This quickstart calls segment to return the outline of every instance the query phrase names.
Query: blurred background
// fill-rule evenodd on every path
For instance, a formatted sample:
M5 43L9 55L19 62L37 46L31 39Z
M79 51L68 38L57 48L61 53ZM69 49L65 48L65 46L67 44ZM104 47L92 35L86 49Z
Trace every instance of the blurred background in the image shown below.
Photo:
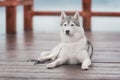
M45 0L34 0L34 10L37 11L82 11L82 5L81 1L83 0L49 0L51 1ZM33 27L35 32L49 32L53 33L59 31L60 16L37 16L33 17ZM120 30L120 17L92 17L92 31L103 32L107 31L110 32L119 32ZM109 12L119 12L120 10L120 0L114 0L116 1L110 0L92 0L92 11ZM23 33L23 8L22 6L18 6L17 9L17 33ZM5 34L5 26L6 28L5 20L6 22L5 13L5 7L0 7L0 34ZM82 17L81 19L81 25L82 23Z

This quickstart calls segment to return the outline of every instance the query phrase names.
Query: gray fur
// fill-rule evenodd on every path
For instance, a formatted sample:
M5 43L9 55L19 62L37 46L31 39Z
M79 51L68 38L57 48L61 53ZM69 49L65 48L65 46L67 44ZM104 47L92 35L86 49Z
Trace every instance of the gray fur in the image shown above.
M87 50L89 54L91 59L92 59L93 53L93 47L92 43L88 40L87 41Z
M60 26L62 26L65 22L66 20L68 24L72 21L76 26L80 26L80 22L75 18L72 16L68 16L63 19L62 20Z

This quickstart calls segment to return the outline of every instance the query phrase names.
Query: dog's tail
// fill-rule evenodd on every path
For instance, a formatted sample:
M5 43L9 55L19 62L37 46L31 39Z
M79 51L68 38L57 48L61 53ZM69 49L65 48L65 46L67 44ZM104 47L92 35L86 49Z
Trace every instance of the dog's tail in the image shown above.
M87 41L87 50L89 54L90 58L92 58L93 54L93 46L91 42L89 41Z

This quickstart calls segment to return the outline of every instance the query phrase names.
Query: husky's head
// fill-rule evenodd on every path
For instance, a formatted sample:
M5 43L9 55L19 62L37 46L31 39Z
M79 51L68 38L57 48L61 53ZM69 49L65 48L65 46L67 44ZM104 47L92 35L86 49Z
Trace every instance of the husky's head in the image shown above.
M77 11L74 16L67 16L64 11L63 13L62 11L61 16L61 25L60 23L61 33L62 41L68 42L72 42L76 41L80 39L84 36L84 31L82 27L80 25L79 18L79 14Z

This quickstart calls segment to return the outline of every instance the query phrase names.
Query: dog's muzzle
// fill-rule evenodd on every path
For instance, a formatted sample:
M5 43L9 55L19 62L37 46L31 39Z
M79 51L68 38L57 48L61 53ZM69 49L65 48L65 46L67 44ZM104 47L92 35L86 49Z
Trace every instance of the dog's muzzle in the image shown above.
M69 32L71 31L67 30L65 31L66 35L69 35L71 33Z

